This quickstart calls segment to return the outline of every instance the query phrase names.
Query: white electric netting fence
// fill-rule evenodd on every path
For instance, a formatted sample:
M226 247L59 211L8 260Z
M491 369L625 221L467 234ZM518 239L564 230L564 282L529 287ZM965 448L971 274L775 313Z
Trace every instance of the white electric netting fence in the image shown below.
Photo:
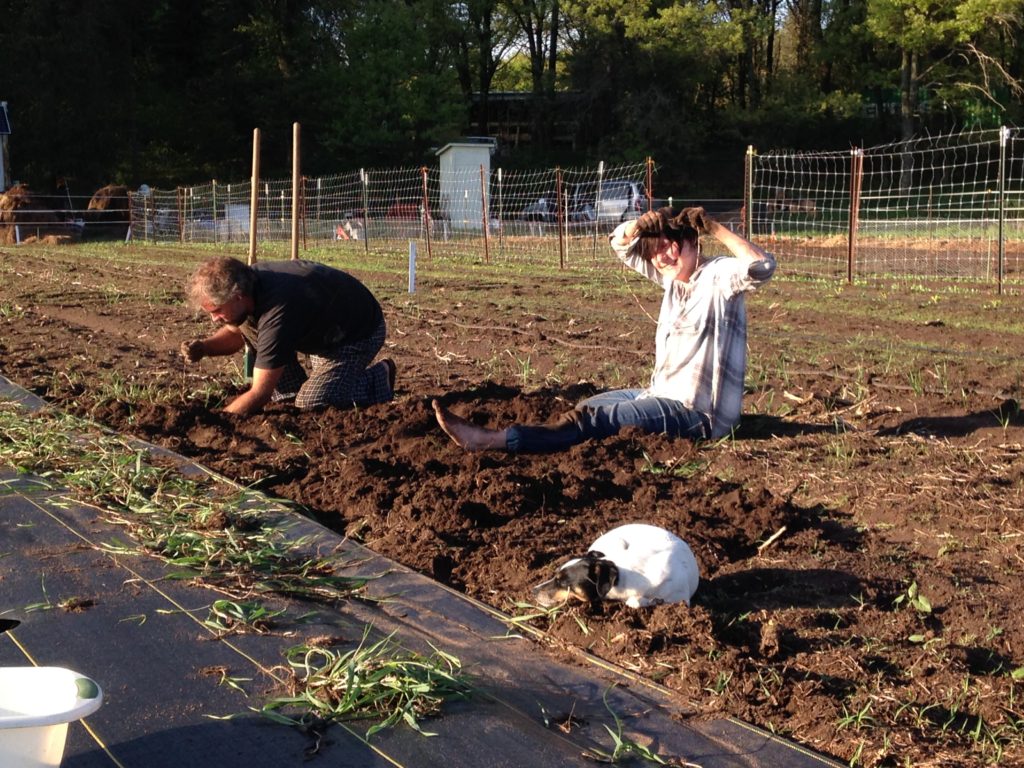
M887 276L998 281L1024 279L1024 229L1022 168L1024 153L1020 130L1001 129L919 139L844 153L772 153L750 156L750 224L754 239L769 246L788 273L830 277Z
M308 245L336 242L341 247L403 251L408 240L416 240L420 252L446 254L476 253L483 259L538 261L562 265L607 257L606 236L616 225L666 201L653 196L654 164L647 162L604 167L514 171L504 169L462 168L445 172L438 168L374 169L303 180L299 215L301 240ZM147 194L131 193L131 238L153 242L197 242L220 243L249 241L251 185L211 183L171 191L149 190ZM256 222L258 241L287 240L291 237L291 180L260 181Z
M468 255L482 260L527 261L563 266L610 263L605 237L617 224L668 202L679 205L703 204L726 225L750 236L777 254L782 274L835 278L969 279L997 283L1024 283L1024 139L1020 129L1000 129L931 137L844 152L749 152L743 200L685 200L656 196L654 162L584 168L525 170L466 168L444 171L438 168L374 169L303 180L300 201L300 234L303 243L404 253L411 239L425 255ZM249 184L211 184L131 195L131 237L158 242L245 242L249 236ZM268 180L260 182L256 239L286 241L291 237L291 180Z

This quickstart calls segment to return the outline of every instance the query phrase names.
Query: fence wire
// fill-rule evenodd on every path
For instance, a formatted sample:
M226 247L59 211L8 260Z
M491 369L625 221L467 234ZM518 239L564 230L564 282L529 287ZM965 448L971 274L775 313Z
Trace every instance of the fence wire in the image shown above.
M749 152L744 199L710 201L656 196L654 161L618 165L534 170L438 168L367 169L303 180L298 200L301 244L404 253L411 240L421 253L510 262L533 262L565 267L610 264L605 237L619 222L666 203L705 205L722 223L746 233L776 254L783 274L829 278L971 280L1024 289L1024 131L1002 128L930 137L843 152ZM251 183L211 183L176 189L128 192L129 238L151 242L241 243L249 240ZM256 240L263 242L290 240L293 198L290 179L260 180L257 192Z
M443 171L439 168L366 169L332 176L303 179L299 201L299 234L305 246L335 243L375 250L404 250L409 241L416 241L420 253L452 255L475 253L486 259L550 263L565 266L606 257L606 235L618 224L667 201L653 196L655 168L651 160L640 163L565 169L525 170L465 168ZM130 192L131 239L152 242L215 243L249 241L251 183L224 184L212 183L169 190ZM256 224L257 242L285 241L291 238L292 196L290 179L259 181Z
M871 148L829 153L768 153L762 156L751 155L750 216L752 236L773 250L787 273L821 277L904 277L946 280L969 280L1020 283L1024 277L1024 218L1022 214L1024 151L1020 129L1002 129L929 137Z

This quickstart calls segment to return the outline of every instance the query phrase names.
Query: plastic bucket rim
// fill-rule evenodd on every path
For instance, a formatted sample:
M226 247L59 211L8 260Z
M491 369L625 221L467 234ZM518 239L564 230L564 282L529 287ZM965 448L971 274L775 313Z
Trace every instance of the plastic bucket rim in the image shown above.
M34 667L0 667L0 674L5 669L22 669L37 670L66 675L69 683L78 687L78 681L85 681L95 688L96 696L84 697L77 693L73 704L58 711L43 714L27 715L29 714L0 716L0 730L8 729L52 726L70 723L84 718L98 710L103 701L103 693L101 687L91 678L64 667L46 666L36 666Z

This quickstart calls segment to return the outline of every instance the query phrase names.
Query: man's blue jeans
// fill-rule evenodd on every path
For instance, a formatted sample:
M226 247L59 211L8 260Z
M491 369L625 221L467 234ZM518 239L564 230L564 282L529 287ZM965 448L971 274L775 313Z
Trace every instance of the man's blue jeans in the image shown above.
M581 402L557 424L545 426L531 426L515 425L508 429L506 441L507 450L514 453L540 453L560 451L590 439L610 437L626 427L635 427L647 432L691 439L706 439L710 434L710 423L706 415L685 407L680 401L664 398L649 398L637 399L642 389L624 389L601 393Z

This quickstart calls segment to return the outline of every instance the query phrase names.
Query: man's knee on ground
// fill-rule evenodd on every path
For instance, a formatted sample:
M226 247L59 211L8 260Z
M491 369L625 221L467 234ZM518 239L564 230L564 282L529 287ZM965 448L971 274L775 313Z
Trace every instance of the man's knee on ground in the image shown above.
M337 403L330 403L324 396L322 392L318 393L310 393L301 391L295 396L294 405L300 410L309 410L333 404L337 406Z

